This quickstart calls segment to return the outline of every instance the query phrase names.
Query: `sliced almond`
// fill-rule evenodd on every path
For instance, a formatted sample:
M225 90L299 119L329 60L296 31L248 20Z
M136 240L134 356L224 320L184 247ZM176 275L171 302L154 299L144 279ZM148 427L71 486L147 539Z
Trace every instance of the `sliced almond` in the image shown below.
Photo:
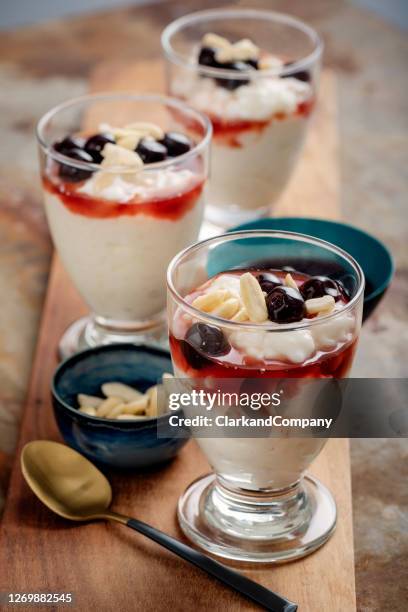
M225 38L213 33L207 33L202 39L203 46L207 46L215 49L220 48L229 48L232 44Z
M158 395L158 391L159 387L158 385L154 385L147 390L146 393L148 400L147 415L150 417L155 417L159 416Z
M111 186L115 179L117 175L112 172L98 172L94 174L92 179L93 183L93 187L96 194L102 194L103 191Z
M261 323L267 320L268 316L265 299L260 285L258 281L250 272L245 272L240 278L240 290L241 298L249 318L251 322Z
M149 136L157 140L161 140L164 136L164 132L162 128L156 124L149 122L134 122L130 124L127 124L125 127L126 130L135 131L140 133L144 136Z
M229 320L237 313L240 308L240 301L235 298L230 298L225 301L222 304L212 311L212 315L213 314L222 318Z
M81 406L79 409L80 412L86 414L90 416L96 416L96 408L92 406Z
M284 281L286 286L294 289L298 291L299 291L298 287L295 281L290 273L287 273Z
M228 46L230 47L220 48L215 48L215 57L217 61L221 63L225 63L234 61L234 50L232 45Z
M122 402L114 406L106 416L106 418L115 418L120 415L124 413L124 409L126 405L126 404Z
M117 139L117 143L119 147L120 146L133 151L135 150L139 142L143 137L142 133L134 131L130 131L129 133Z
M335 301L333 297L328 295L317 298L313 298L305 301L305 308L307 314L327 314L333 310L335 306Z
M147 410L149 401L149 398L147 394L143 394L140 398L128 403L124 403L122 412L126 414L131 414L140 415L144 414Z
M258 68L261 70L270 70L274 69L279 70L283 67L284 63L281 59L270 55L266 54L260 56L258 63Z
M106 417L118 404L123 404L123 400L120 398L111 396L105 400L101 402L101 403L96 410L96 416L101 417Z
M246 59L257 59L260 53L260 48L256 45L249 39L245 38L240 40L233 44L234 50L235 50L237 59L245 60Z
M121 414L131 414L140 416L145 415L148 404L148 398L145 394L138 399L128 403L121 403L117 405L108 413L107 418L115 418Z
M112 396L120 398L124 402L130 402L141 398L143 395L140 391L130 386L120 382L113 381L105 383L100 387L105 396L108 397Z
M132 131L123 127L111 127L110 126L109 131L114 137L116 141L120 138L123 138L132 133Z
M94 396L81 393L77 395L77 400L80 407L92 407L97 408L99 405L103 400L104 399L96 396Z
M251 59L257 59L259 56L260 50L253 42L248 39L243 39L233 44L231 44L229 48L223 47L216 51L216 59L221 62L236 61L245 61Z
M126 131L125 128L116 127L104 122L99 124L99 132L102 133L106 133L111 134L114 138L115 140L119 137L123 136Z
M111 133L116 140L125 137L132 133L139 132L142 137L145 136L160 140L164 137L164 132L162 128L156 124L151 122L133 122L122 127L116 127L106 123L101 123L98 130L102 133Z
M165 372L167 373L163 373L162 378L162 380L170 379L174 379L174 375L170 373Z
M115 418L118 420L143 420L149 417L145 416L129 414L122 414L124 413L120 414Z
M126 148L112 143L107 143L101 152L103 159L100 166L105 168L119 166L127 166L138 169L143 167L143 162L137 153Z
M232 321L239 322L244 322L249 320L248 314L245 308L243 307L241 307L239 311L231 318Z
M217 291L212 291L197 297L192 303L192 306L204 312L212 312L216 308L220 306L229 296L229 292L226 290L215 290Z

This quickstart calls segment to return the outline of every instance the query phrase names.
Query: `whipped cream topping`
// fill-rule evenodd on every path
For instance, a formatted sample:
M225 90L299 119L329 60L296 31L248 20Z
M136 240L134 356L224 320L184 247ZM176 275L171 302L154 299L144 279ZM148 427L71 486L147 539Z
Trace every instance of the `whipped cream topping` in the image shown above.
M319 325L312 328L311 333L316 346L320 349L330 349L335 347L339 343L349 342L352 338L355 325L355 321L353 315L345 312L342 316L338 316L331 321L323 322Z
M304 330L291 331L279 333L260 331L259 332L243 331L234 332L228 337L231 344L242 351L247 355L256 359L263 360L273 360L288 361L294 363L302 363L311 357L316 350L316 346L310 331Z
M77 191L91 197L124 203L136 200L144 201L169 197L188 190L197 183L197 175L187 169L175 169L170 167L159 171L155 170L150 171L146 170L119 174L100 172L94 173Z
M295 363L302 363L311 358L317 352L321 350L329 350L352 340L355 323L353 315L345 314L313 326L308 330L283 331L279 333L272 331L260 330L256 332L242 330L234 332L229 335L229 340L232 345L249 356L261 360L277 360ZM277 329L280 324L276 324Z
M177 96L183 98L193 107L212 116L219 117L229 120L266 120L278 113L283 113L289 115L295 112L299 104L311 98L312 90L309 84L294 78L282 78L271 76L264 76L258 71L253 79L248 83L232 91L218 86L213 78L203 78L198 75L189 75L183 74L181 78L175 80L173 86L173 93Z
M234 332L229 335L229 342L236 348L242 351L247 355L260 360L274 360L287 361L293 363L302 363L309 359L318 351L333 349L340 344L344 344L352 340L355 324L354 317L346 312L344 315L339 315L335 318L311 327L310 330L303 330L284 331L280 333L270 332L263 330L256 332L242 330Z

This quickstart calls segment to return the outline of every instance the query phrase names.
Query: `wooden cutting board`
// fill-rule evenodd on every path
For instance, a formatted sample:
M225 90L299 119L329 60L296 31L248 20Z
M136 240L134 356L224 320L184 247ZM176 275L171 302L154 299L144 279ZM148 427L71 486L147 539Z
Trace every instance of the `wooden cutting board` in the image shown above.
M254 605L156 545L122 526L101 523L85 525L72 524L51 514L36 500L23 481L19 465L21 446L31 439L60 439L53 418L50 400L50 381L55 367L57 342L67 325L85 312L85 307L58 260L54 257L21 431L21 438L12 475L0 536L0 591L27 592L72 592L76 610L106 612L145 612L205 610L241 611L255 609ZM305 559L285 565L243 568L244 573L298 603L300 612L355 611L355 592L349 452L347 440L330 440L311 471L329 487L338 503L339 521L335 534L325 546ZM335 94L332 74L323 74L320 107L308 140L306 151L289 188L278 208L280 214L299 214L335 218L339 216L338 170L336 152ZM160 469L126 475L114 474L110 476L114 492L115 508L120 512L136 516L179 538L183 537L177 525L175 511L178 497L192 480L208 471L208 465L194 442L190 442L173 462ZM150 63L133 66L101 66L90 81L93 90L157 90L159 65ZM51 606L56 610L63 606Z

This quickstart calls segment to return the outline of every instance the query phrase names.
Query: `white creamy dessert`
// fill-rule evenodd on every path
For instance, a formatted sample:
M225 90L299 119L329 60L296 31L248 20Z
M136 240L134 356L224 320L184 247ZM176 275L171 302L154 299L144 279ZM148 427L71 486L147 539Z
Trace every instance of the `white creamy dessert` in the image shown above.
M258 438L254 440L250 438L200 438L196 440L210 461L213 469L216 473L222 474L223 480L249 490L262 490L283 489L294 483L305 471L320 452L326 442L326 438L301 438L295 439L273 438Z
M49 162L44 182L45 208L53 239L64 264L79 291L93 312L108 319L124 322L144 321L158 316L166 305L165 276L167 265L173 256L197 238L202 219L204 178L198 163L196 171L184 166L177 165L177 159L161 168L149 167L134 151L135 137L129 147L107 143L101 151L102 158L101 169L74 183L61 181L53 161ZM134 129L129 132L134 137L138 130Z
M171 333L180 337L208 361L200 364L193 355L192 370L172 352L176 375L210 385L211 378L220 380L233 376L244 380L248 377L260 376L259 392L268 389L265 379L318 378L346 376L351 366L354 342L358 333L358 324L354 312L347 309L348 298L343 285L326 277L309 277L303 274L272 270L225 272L210 279L184 299L201 313L194 316L176 312ZM288 487L299 478L318 454L325 442L326 438L292 438L282 429L282 437L258 438L202 437L197 429L197 440L217 474L226 482L250 490L269 490ZM309 417L320 388L293 384L289 382L291 395L289 403L285 405L285 416L304 414ZM215 416L226 413L226 407L215 404L211 414ZM220 317L218 321L204 322L207 315ZM233 322L249 324L250 328L239 325L233 326ZM202 325L202 344L197 328ZM284 302L275 302L282 294ZM282 324L289 325L289 329L279 328ZM184 353L185 358L189 363L189 352Z
M142 320L158 314L165 307L166 299L164 280L168 263L177 252L196 240L202 222L203 202L202 196L198 199L193 208L177 221L143 214L126 215L113 219L95 219L73 213L65 206L59 197L45 192L46 213L55 244L65 267L90 308L99 315L124 321Z
M213 78L201 75L197 72L189 71L174 78L171 84L171 93L187 102L196 109L206 113L212 119L214 134L212 152L208 218L216 223L224 219L231 225L253 218L256 212L276 201L287 183L303 145L314 95L311 84L293 77L281 78L278 73L283 64L279 59L269 57L263 60L265 69L252 70L247 82L232 89L223 86ZM223 52L229 63L239 57L243 58L241 42L222 49L225 40L210 34L203 38L203 45L211 44L213 48ZM253 59L262 64L260 50L252 44L244 47ZM277 71L275 75L269 71L271 67Z

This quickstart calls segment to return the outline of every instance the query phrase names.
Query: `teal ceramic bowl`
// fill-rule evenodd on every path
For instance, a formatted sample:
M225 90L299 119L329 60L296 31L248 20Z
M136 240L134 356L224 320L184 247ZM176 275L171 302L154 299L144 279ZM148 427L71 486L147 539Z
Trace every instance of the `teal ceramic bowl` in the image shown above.
M124 383L144 391L159 381L164 373L173 371L169 352L155 348L130 344L114 344L89 349L76 354L61 363L54 374L51 391L55 418L60 431L66 443L96 463L118 469L137 469L161 464L173 458L187 441L189 436L187 432L182 436L174 434L174 428L170 427L168 413L156 418L151 418L140 421L108 419L86 415L78 410L76 397L79 392L91 395L101 395L100 391L102 383L112 380ZM157 431L159 424L161 432L160 438Z
M285 217L278 218L267 218L244 224L231 229L230 231L253 230L280 230L297 232L325 240L341 248L350 254L360 265L365 275L366 283L364 302L363 320L367 319L373 312L384 295L391 282L394 271L394 264L392 256L386 246L373 236L351 225L343 223L311 218Z

